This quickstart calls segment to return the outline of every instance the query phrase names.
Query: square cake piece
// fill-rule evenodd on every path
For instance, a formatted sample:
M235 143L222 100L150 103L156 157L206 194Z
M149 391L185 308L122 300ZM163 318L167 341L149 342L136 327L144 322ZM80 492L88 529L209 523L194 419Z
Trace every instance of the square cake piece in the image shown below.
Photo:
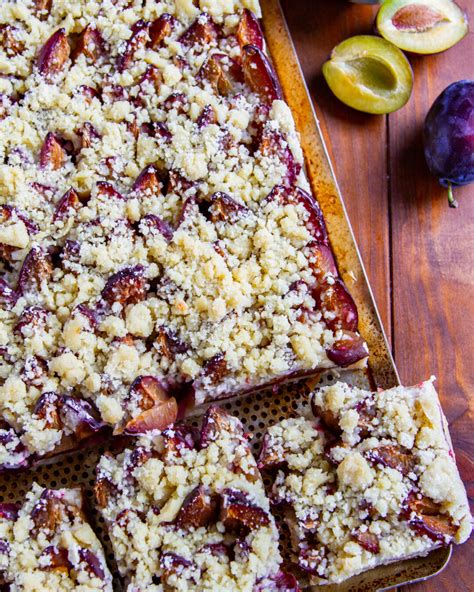
M0 503L0 588L17 592L113 592L112 577L107 566L102 546L87 521L83 510L83 495L80 489L45 489L34 483L23 505Z
M311 582L315 584L338 583L358 573L380 565L428 553L438 546L464 542L471 534L472 522L465 490L457 469L446 422L431 380L410 388L400 387L372 393L340 383L316 390L312 397L313 419L300 418L284 420L269 429L264 439L259 464L261 468L276 471L273 487L272 502L283 505L292 536L294 555L299 566L309 574Z
M250 391L329 368L364 366L369 352L357 331L357 308L339 276L320 209L303 172L303 157L292 117L266 54L257 0L164 0L46 1L20 0L0 4L0 417L0 467L8 470L77 445L106 425L123 434L164 427L177 418L178 409ZM142 378L152 377L153 386L144 388Z
M200 433L184 425L173 426L152 440L143 436L140 445L115 457L106 455L102 457L97 470L96 499L107 525L117 564L127 592L195 591L201 592L297 592L299 588L294 577L281 571L281 558L278 546L278 533L256 462L251 452L241 422L214 405L206 412Z

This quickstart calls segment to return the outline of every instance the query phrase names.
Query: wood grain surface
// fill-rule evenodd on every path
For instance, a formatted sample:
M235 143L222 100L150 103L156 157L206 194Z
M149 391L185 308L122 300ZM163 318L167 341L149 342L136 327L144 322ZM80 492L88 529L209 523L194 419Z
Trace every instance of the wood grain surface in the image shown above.
M414 93L406 107L389 116L372 116L357 112L340 103L330 92L321 74L321 66L337 43L353 35L372 33L376 7L351 4L344 0L281 0L309 89L317 111L335 168L340 187L402 380L406 384L416 383L434 374L437 378L437 386L450 427L458 463L472 504L474 500L474 233L474 185L457 189L458 210L448 208L445 192L430 175L424 160L421 135L424 118L433 101L448 84L461 79L474 78L474 8L472 0L458 0L458 4L467 12L473 31L454 48L435 56L409 56L415 75ZM455 549L449 566L436 578L403 589L412 592L462 592L474 589L473 538L468 543Z

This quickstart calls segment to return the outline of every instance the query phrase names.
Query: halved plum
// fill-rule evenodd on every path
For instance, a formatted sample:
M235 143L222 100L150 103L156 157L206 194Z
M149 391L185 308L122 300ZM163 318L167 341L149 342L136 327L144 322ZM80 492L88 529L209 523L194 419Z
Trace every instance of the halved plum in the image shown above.
M170 360L174 360L177 354L184 353L187 351L187 346L172 329L171 329L163 325L158 329L155 341L155 346L162 356L166 357Z
M103 197L109 199L109 198L114 199L125 200L124 196L119 192L109 183L105 181L99 181L96 186L97 188L97 197Z
M106 477L99 477L96 481L94 488L94 492L95 498L97 503L100 508L105 508L107 505L110 497L114 494L116 490L116 486Z
M416 464L416 460L413 455L396 445L387 445L376 447L367 451L366 456L372 463L392 468L398 471L404 475L407 475L414 470Z
M22 294L33 289L39 290L43 281L48 280L51 276L53 272L52 260L50 254L36 245L27 254L23 262L18 279L17 291Z
M49 81L62 71L69 57L70 52L70 48L64 28L60 28L48 39L40 51L38 56L37 65L40 73L45 79Z
M77 192L71 187L60 199L56 205L55 210L53 216L53 222L67 218L73 216L75 212L81 206L80 201Z
M105 47L105 43L101 33L93 24L88 24L80 34L73 52L72 55L73 60L77 59L80 55L83 55L94 64L104 53Z
M172 139L172 135L168 127L165 123L161 122L145 122L141 124L139 129L139 133L143 133L155 138L164 140L166 143Z
M208 13L202 13L197 18L185 32L181 36L178 41L187 46L191 46L195 44L209 44L216 41L219 35L219 28Z
M144 168L136 179L131 190L139 194L154 195L160 194L161 189L161 184L158 171L154 165L149 165Z
M139 221L139 230L142 234L146 236L151 233L152 235L158 233L162 235L167 241L171 241L173 237L173 231L172 227L158 216L154 214L148 214Z
M92 404L85 400L69 396L63 396L61 399L60 410L59 412L62 423L66 426L73 432L75 436L81 440L87 438L103 429L106 425L99 418L99 414Z
M458 528L452 521L450 516L442 513L441 505L427 497L413 491L409 493L405 502L402 514L408 521L411 528L421 535L427 535L431 540L446 544L450 543L456 535Z
M101 136L94 126L89 122L85 121L81 128L76 130L76 133L80 136L81 140L81 149L88 148L97 140L101 138Z
M160 380L154 376L139 376L134 381L131 386L127 397L141 408L141 409L146 410L161 402L166 401L169 397L167 390Z
M148 284L145 275L145 271L144 267L140 265L135 265L137 266L125 268L110 276L102 292L102 296L104 300L111 304L118 302L125 306L129 304L135 304L145 299L148 289Z
M364 531L359 529L352 532L351 538L356 542L363 548L371 553L376 554L380 553L380 543L378 537L374 534L367 530Z
M213 223L222 222L234 222L241 217L249 214L250 212L247 207L239 203L224 192L216 192L211 197L211 204L209 208L210 219Z
M383 37L405 51L421 54L431 54L441 52L450 48L460 41L468 32L468 24L466 16L457 4L451 0L386 0L377 15L377 29Z
M150 24L149 34L150 38L149 47L153 49L158 49L163 43L166 37L169 37L173 29L176 25L176 19L171 15L167 13L164 13Z
M53 170L59 169L62 165L65 159L66 155L60 140L56 137L54 133L49 132L46 137L41 148L39 159L40 168L50 168Z
M43 550L40 557L40 565L44 565L43 569L47 571L63 572L67 575L72 567L68 559L68 550L65 548L60 548L51 544Z
M245 79L253 91L257 93L265 102L270 104L275 100L283 98L281 88L273 68L268 59L261 49L254 45L250 44L243 47L242 52L242 65Z
M315 298L318 308L323 314L323 318L327 325L331 330L336 331L340 329L352 332L357 331L358 321L358 315L357 308L354 301L342 281L338 278L329 277L320 284L317 288L313 290L313 297Z
M322 281L328 273L333 276L337 276L338 272L333 254L329 246L312 240L306 247L310 266L316 279Z
M197 76L198 80L207 80L211 85L215 93L224 96L229 95L234 88L236 83L243 80L241 68L231 57L226 54L220 53L213 53L204 63L200 69Z
M131 35L119 52L117 63L118 70L122 72L127 69L132 65L135 53L140 47L144 47L150 40L149 31L150 27L150 23L143 20L138 20L132 27L132 31Z
M348 331L341 331L338 335L332 347L326 350L326 354L329 359L340 367L347 367L367 357L368 357L368 351L365 343L361 336L356 333Z
M31 517L33 524L32 533L36 536L40 530L45 530L50 532L54 532L57 526L61 523L62 517L62 513L65 508L62 500L60 491L49 489L45 489L31 511Z
M216 384L222 381L222 380L229 372L226 359L225 358L225 354L221 353L217 354L207 361L204 366L202 376L208 381L212 384Z
M267 432L264 436L260 452L258 458L258 468L261 470L271 470L284 465L285 461L282 455L279 455L276 449L272 445L270 436Z
M263 34L258 20L254 13L245 7L242 13L237 30L237 39L241 48L249 44L257 47L261 50L263 50Z
M222 493L222 499L219 519L228 530L239 531L243 528L252 531L261 526L267 526L270 522L268 514L261 508L251 503L247 496L242 492L237 490L225 489Z
M202 485L199 485L188 494L183 503L176 517L176 524L181 528L188 528L190 527L197 528L205 526L215 521L217 517L217 499L213 494Z
M197 430L191 426L183 424L178 424L169 428L168 428L162 432L163 442L163 455L165 459L169 455L181 455L181 451L190 450L194 449L199 438L199 435Z
M54 392L44 392L37 401L34 408L34 413L39 419L43 419L45 422L45 427L49 429L54 429L59 430L62 426L62 421L59 414L59 408L61 401L60 396Z
M361 35L347 39L334 48L329 59L323 66L323 74L330 88L337 98L350 107L365 112L375 114L384 114L393 112L404 106L410 98L413 86L413 74L410 64L400 49L388 41L379 37L367 35Z
M101 580L104 580L106 576L104 568L98 556L89 549L85 548L79 549L79 554L80 560L86 564L87 569L92 575Z
M158 430L163 430L175 422L178 415L178 407L176 398L172 397L167 400L159 403L153 407L147 410L135 417L126 424L124 432L130 435L141 434L149 431Z
M9 24L0 25L0 47L2 47L9 56L19 55L24 49L24 43L20 40L19 33L19 29L13 25Z

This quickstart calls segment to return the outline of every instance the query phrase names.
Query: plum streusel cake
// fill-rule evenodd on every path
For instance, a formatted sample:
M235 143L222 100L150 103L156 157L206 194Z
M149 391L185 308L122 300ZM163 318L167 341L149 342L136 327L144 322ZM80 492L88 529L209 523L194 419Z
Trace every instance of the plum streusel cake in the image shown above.
M357 331L357 310L337 271L322 215L302 170L303 158L292 118L264 49L257 0L103 0L19 0L3 2L0 10L0 344L2 385L0 389L0 463L4 469L22 466L36 458L73 446L108 425L118 433L136 433L164 427L177 418L179 400L183 407L237 394L326 368L364 365L369 352Z
M83 495L80 489L45 489L35 483L22 506L8 503L0 504L0 585L2 589L18 592L100 592L113 592L112 578L107 566L102 546L85 518L83 507Z
M240 421L216 406L211 406L204 417L200 433L188 426L176 424L155 437L143 436L136 448L127 450L116 457L104 454L97 469L96 495L97 503L106 522L120 573L125 580L127 592L180 591L217 592L295 592L299 589L294 577L280 570L281 559L278 547L278 535L274 519L270 511L262 480Z
M263 469L277 469L271 501L283 505L292 536L294 552L299 566L309 574L312 582L317 584L336 583L375 566L427 553L440 545L465 542L471 531L471 517L465 490L457 469L446 422L431 380L411 388L397 387L389 390L371 393L340 383L317 390L312 399L313 419L300 418L284 420L269 429L264 439L259 466Z

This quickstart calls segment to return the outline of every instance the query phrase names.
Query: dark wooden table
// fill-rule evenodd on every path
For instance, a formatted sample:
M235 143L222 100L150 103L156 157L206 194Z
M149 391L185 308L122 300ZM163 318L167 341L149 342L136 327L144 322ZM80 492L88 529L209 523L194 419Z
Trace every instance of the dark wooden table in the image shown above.
M372 33L376 7L349 4L344 0L281 0L308 85L320 119L342 192L402 381L410 385L436 374L438 390L449 422L459 466L471 500L474 495L474 423L474 322L474 185L455 190L460 207L456 210L448 208L445 192L429 174L423 156L421 134L424 117L435 98L452 81L474 77L474 8L472 0L456 0L468 14L472 31L463 41L447 52L434 56L409 56L415 75L414 93L406 107L389 116L371 116L352 110L341 103L331 94L321 74L321 66L335 45L351 35ZM462 592L474 589L474 538L463 546L455 549L448 568L436 578L405 588L418 592Z

